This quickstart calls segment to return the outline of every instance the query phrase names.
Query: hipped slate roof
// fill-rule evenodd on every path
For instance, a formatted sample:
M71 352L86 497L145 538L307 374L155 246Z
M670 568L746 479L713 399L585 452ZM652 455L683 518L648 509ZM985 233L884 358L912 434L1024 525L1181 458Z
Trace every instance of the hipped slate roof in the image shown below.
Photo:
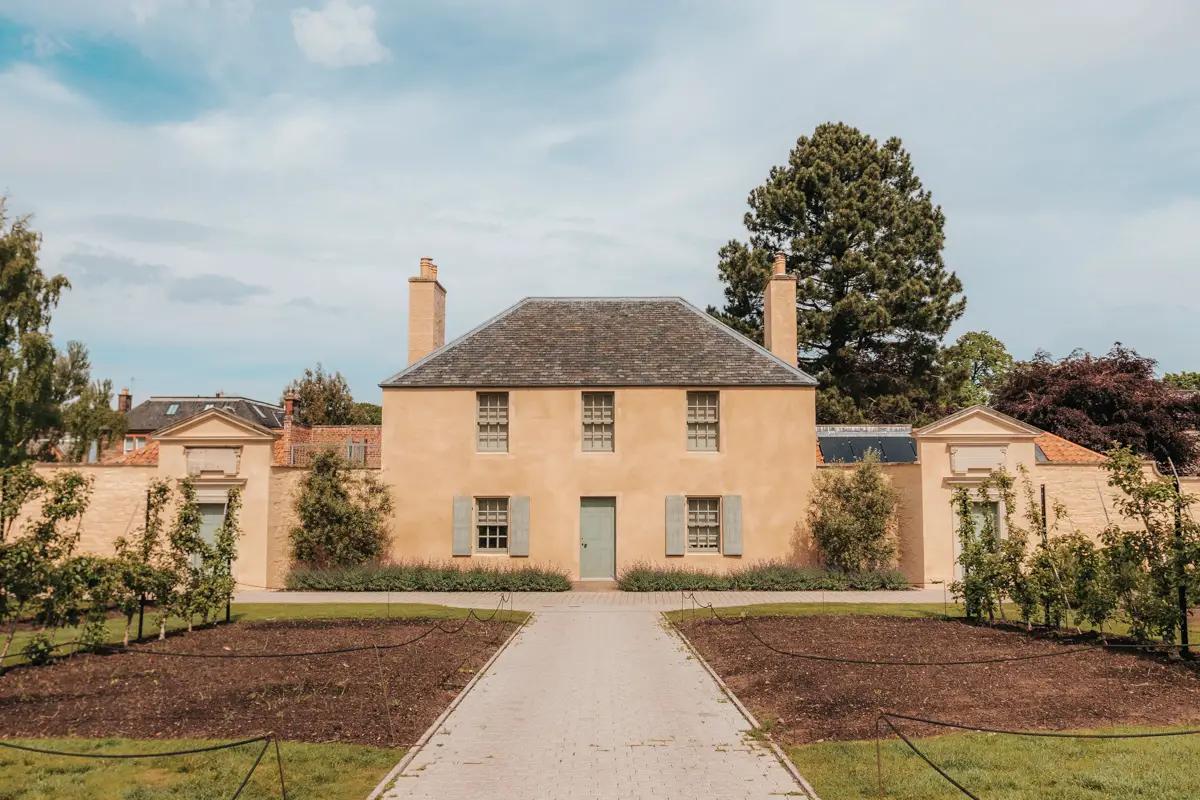
M380 384L385 387L667 386L816 386L814 379L680 298L528 298Z
M283 428L284 410L280 406L246 398L233 396L217 397L153 397L132 408L127 415L127 429L132 432L153 432L198 414L210 407L223 409L236 416L260 426L272 429ZM174 404L178 406L174 414L166 414Z

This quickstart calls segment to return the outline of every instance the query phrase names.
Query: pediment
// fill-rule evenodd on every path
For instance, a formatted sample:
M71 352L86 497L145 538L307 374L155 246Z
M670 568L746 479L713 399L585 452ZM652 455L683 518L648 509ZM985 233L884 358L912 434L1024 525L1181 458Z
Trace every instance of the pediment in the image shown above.
M218 440L222 441L235 440L243 441L250 440L273 441L277 435L267 428L252 423L221 409L213 408L202 412L156 432L153 437L158 441L182 440L193 441Z
M916 438L956 438L979 439L1031 439L1044 434L1041 430L988 407L977 405L963 410L935 422L914 432Z

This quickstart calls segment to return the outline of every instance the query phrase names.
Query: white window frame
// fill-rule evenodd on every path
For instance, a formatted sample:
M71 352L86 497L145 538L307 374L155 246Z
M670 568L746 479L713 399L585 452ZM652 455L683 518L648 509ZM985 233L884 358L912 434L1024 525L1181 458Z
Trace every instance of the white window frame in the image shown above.
M473 551L483 554L508 554L511 542L511 502L509 497L490 497L474 497L474 518ZM489 546L493 541L495 546Z
M687 449L693 452L720 452L720 393L716 391L687 391L686 429Z
M686 553L721 554L723 539L722 500L721 496L686 496Z
M146 446L147 438L143 435L127 435L124 440L124 452L127 453L132 452Z
M476 452L485 453L504 453L509 451L510 417L509 392L477 392L475 431Z
M588 391L581 394L582 424L582 449L586 452L615 452L615 393Z

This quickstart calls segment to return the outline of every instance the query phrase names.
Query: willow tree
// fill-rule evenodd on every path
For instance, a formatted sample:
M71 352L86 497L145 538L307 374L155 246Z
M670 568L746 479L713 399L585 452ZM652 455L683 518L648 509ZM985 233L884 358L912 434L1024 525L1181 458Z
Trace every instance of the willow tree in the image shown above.
M938 416L948 409L965 376L943 363L942 339L966 308L960 280L942 261L945 217L915 173L910 157L896 137L882 143L844 123L825 123L798 140L785 165L772 168L765 183L750 192L744 223L750 235L749 242L731 241L719 251L719 275L725 286L726 306L709 312L761 342L763 290L774 252L785 252L788 272L797 278L799 364L821 381L817 418L823 422L911 422Z

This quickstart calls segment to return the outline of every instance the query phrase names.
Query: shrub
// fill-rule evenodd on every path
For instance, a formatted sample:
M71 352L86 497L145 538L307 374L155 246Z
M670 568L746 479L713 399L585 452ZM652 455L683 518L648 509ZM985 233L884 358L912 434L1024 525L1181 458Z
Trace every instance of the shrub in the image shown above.
M645 562L637 562L621 570L617 584L622 590L636 592L659 591L819 591L894 589L908 589L908 582L902 573L894 570L882 570L850 572L791 564L783 561L768 560L749 564L723 573L685 566L660 566Z
M893 566L895 560L897 513L900 495L881 468L878 453L869 450L864 459L850 468L819 469L814 478L808 513L808 523L817 547L827 565L843 572L875 571Z
M450 562L428 562L415 561L395 564L371 564L341 567L293 567L286 579L286 588L292 590L335 591L566 591L572 587L567 572L554 568L528 565L502 567L497 565L474 564L460 565Z
M387 522L393 510L392 499L386 487L372 473L355 478L342 457L332 449L321 449L314 457L293 504L300 523L290 531L292 559L296 563L320 568L351 567L379 561L385 554L389 541Z

